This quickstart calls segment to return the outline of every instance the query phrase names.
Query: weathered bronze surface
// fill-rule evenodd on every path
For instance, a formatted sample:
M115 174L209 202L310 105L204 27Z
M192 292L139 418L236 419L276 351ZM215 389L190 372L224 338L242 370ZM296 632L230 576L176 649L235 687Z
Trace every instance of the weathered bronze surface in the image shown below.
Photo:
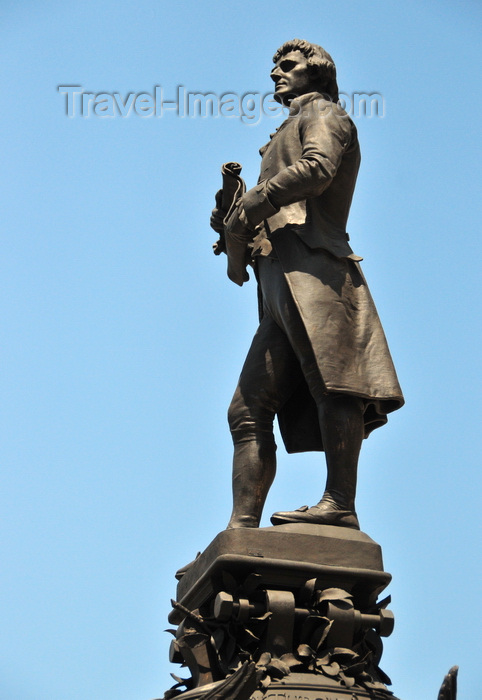
M378 599L392 578L383 568L381 547L363 532L338 527L308 524L288 524L269 528L225 530L187 567L177 573L179 582L169 621L176 626L170 652L171 661L189 669L190 676L181 680L165 694L165 700L180 696L179 700L341 700L397 700L387 686L392 682L380 667L383 649L382 638L390 636L394 627L394 616L387 608L391 596ZM446 676L437 700L456 700L457 667L453 667Z
M211 584L221 570L227 570L242 580L255 571L267 585L300 586L308 579L315 578L329 586L336 586L352 591L355 586L365 605L372 605L377 595L387 586L391 579L390 575L383 571L381 547L364 533L354 530L341 530L337 527L306 524L288 524L280 526L256 529L232 529L221 532L180 578L177 590L177 600L191 609L200 607L213 591Z
M350 247L346 226L360 162L360 151L355 124L339 105L335 66L329 54L319 46L296 40L284 44L274 55L275 98L289 108L289 115L262 149L261 173L257 185L247 192L237 163L223 165L223 189L218 192L210 224L221 235L214 252L228 254L228 277L240 286L248 279L247 266L253 266L260 292L260 325L251 345L228 413L234 445L233 482L233 511L228 528L258 527L267 494L275 475L276 465L273 421L276 414L287 452L324 450L327 464L326 488L320 502L313 507L278 513L272 517L273 524L301 522L359 528L355 507L357 465L362 440L375 428L386 423L388 413L403 405L403 398L378 315L359 265L360 258Z
M220 533L204 552L179 575L177 594L169 620L178 626L171 647L171 659L188 667L192 677L185 680L186 691L182 697L212 697L257 698L279 694L289 697L326 698L353 698L353 692L359 697L385 698L392 697L386 686L390 681L379 667L382 650L381 637L388 637L393 629L393 614L386 608L391 598L378 601L378 597L391 580L391 575L384 571L380 547L363 532L330 526L303 524L291 524L261 529L230 529Z
M294 39L276 52L271 76L276 85L276 98L289 107L289 116L263 148L259 184L247 191L238 162L222 166L223 188L217 194L210 225L220 234L214 253L227 255L229 279L240 285L249 279L248 265L254 269L260 296L260 325L252 343L229 410L229 421L234 444L233 511L229 524L195 560L177 572L178 586L169 621L176 626L170 652L171 661L188 668L190 673L165 694L165 700L179 695L188 700L397 700L386 686L391 682L379 666L383 648L382 638L391 635L395 617L387 608L391 598L377 599L392 578L383 568L381 547L359 529L355 500L358 456L363 438L387 421L387 414L403 406L403 399L377 312L345 229L360 161L356 127L339 105L334 61L321 47ZM272 515L273 527L258 528L263 506L276 469L273 421L276 414L287 451L324 450L327 464L326 490L317 505ZM438 700L456 700L456 666L445 677Z

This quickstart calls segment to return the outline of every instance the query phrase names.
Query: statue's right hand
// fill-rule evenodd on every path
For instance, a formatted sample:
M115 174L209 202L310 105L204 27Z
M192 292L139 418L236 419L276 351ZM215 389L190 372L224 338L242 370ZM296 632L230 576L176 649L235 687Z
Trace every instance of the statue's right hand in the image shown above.
M224 226L223 222L227 212L222 209L222 190L218 190L215 196L216 205L212 212L210 220L210 226L218 233L222 234L224 231Z

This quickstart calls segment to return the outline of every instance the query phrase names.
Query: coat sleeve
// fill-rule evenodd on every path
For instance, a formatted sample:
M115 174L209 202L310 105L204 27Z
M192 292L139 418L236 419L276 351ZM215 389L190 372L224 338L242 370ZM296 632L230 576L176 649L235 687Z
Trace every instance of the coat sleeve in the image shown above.
M310 198L318 196L329 186L337 171L344 154L352 139L352 122L345 113L333 107L327 111L315 114L313 108L308 116L302 115L296 117L299 121L299 133L302 150L300 158L293 164L283 169L273 177L261 183L247 192L243 197L243 205L250 223L255 226L278 211L281 207Z

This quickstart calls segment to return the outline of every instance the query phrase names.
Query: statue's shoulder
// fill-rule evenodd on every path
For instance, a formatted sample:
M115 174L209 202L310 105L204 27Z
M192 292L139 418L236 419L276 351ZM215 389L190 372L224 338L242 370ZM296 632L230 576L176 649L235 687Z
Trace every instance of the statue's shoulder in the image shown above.
M299 104L299 110L297 115L289 115L302 117L299 121L300 128L304 130L311 125L317 128L317 125L323 125L323 132L330 131L328 132L343 134L344 139L352 141L356 136L356 127L350 116L340 104L332 100L326 95L317 92L313 92L303 96L304 98Z

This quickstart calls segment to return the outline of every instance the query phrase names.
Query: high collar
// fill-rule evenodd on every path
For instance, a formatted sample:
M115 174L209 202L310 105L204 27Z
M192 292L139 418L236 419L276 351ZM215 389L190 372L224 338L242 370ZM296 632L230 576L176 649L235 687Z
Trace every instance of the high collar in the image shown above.
M289 111L289 116L295 116L299 114L307 105L315 100L327 99L324 95L318 92L309 92L311 93L306 93L298 97L294 98L290 104Z

